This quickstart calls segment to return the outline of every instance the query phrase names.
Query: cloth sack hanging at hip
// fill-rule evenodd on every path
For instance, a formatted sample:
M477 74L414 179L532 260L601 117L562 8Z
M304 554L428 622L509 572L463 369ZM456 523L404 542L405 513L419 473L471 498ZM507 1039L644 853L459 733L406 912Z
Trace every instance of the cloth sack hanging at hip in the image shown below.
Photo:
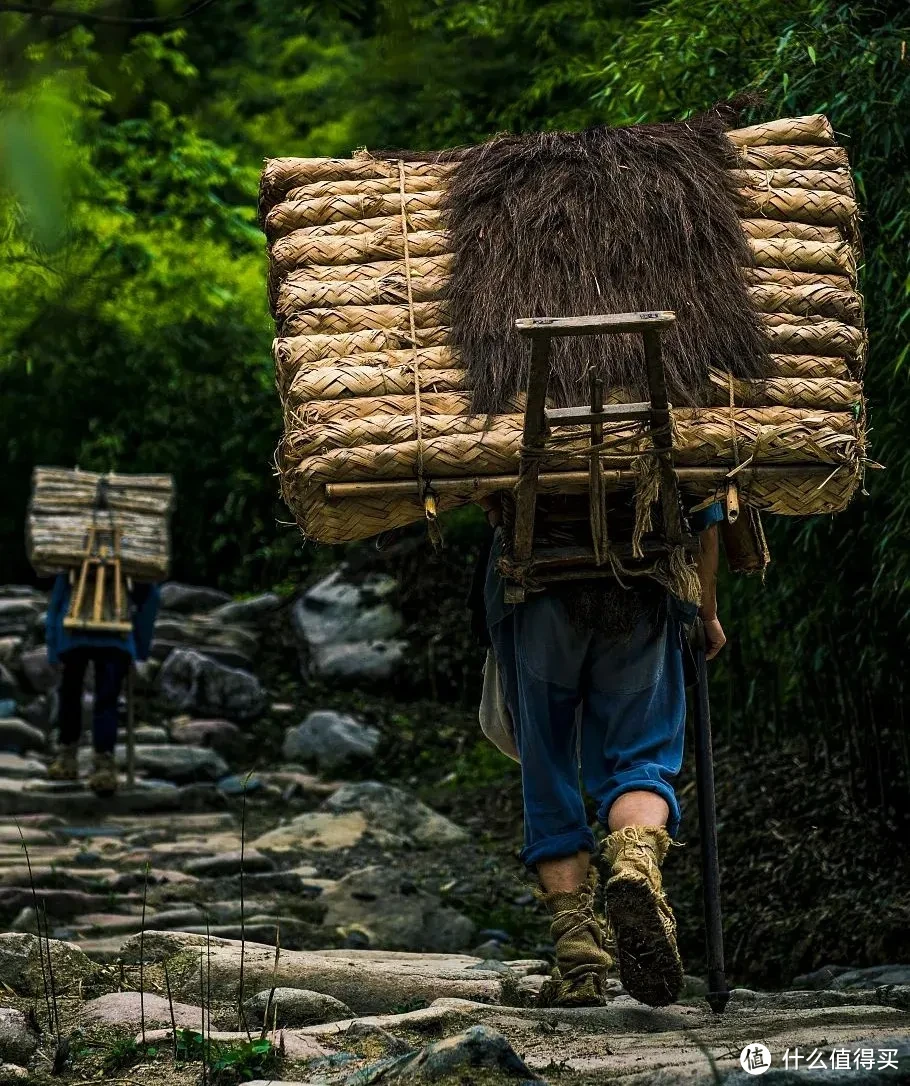
M496 658L492 650L487 650L483 673L483 687L479 710L479 721L481 729L486 738L502 753L518 763L520 759L514 736L514 725L506 703Z

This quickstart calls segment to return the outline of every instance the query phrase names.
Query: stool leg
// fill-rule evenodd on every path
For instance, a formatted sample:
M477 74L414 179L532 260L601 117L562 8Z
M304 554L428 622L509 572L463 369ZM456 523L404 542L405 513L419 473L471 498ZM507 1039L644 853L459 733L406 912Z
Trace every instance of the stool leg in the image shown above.
M701 858L709 987L708 1002L715 1013L722 1014L730 997L725 975L722 918L720 898L720 882L710 708L703 628L699 620L694 647L698 679L695 695L695 752L699 824L701 843Z

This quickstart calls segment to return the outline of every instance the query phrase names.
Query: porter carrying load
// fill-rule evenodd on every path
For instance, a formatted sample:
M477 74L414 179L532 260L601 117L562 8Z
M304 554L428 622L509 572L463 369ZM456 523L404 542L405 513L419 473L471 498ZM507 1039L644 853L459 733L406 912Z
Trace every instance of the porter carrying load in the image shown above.
M840 512L858 487L867 451L861 377L866 347L862 300L855 287L859 247L855 193L846 156L823 115L724 130L721 110L686 123L499 138L477 148L422 156L269 160L262 175L260 210L270 249L269 291L278 333L273 349L286 426L277 457L283 493L305 536L329 544L364 538L515 485L521 448L527 356L515 319L667 310L677 319L664 339L675 460L681 488L689 499L706 502L735 484L741 506L786 515ZM551 407L585 403L591 367L602 375L606 403L642 399L644 358L631 335L564 342L556 351ZM567 428L540 471L540 490L587 492L588 430ZM631 470L651 440L633 420L604 434L602 460L611 484L632 485Z

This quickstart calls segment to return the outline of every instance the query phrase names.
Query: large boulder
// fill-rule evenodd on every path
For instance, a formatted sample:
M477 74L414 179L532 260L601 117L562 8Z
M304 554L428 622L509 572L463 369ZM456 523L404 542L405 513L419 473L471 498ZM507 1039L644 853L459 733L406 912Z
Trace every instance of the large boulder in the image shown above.
M44 983L42 971L42 951L45 963L49 952L57 996L63 996L78 992L83 982L95 974L99 968L79 948L69 943L53 940L46 941L42 944L37 936L29 933L0 933L0 982L7 989L21 995L44 995Z
M232 601L228 593L209 587L185 585L178 582L169 582L162 585L160 601L162 610L191 614L203 614Z
M265 708L265 695L259 680L248 672L225 666L194 650L179 649L172 652L159 671L156 682L158 698L164 707L175 712L195 712L220 716L235 720L247 720L257 718Z
M57 722L59 713L59 700L58 691L52 690L46 694L42 694L20 701L17 707L19 717L45 734L51 730Z
M361 723L349 715L329 710L311 712L302 723L286 730L283 748L283 757L288 761L315 765L321 771L333 772L345 766L370 759L375 753L380 740L380 732L375 728Z
M405 951L458 952L471 945L476 928L469 918L442 903L438 897L420 890L411 879L400 871L386 866L373 866L352 872L323 892L319 900L328 907L323 923L343 939L354 933L367 938L370 948Z
M406 645L396 637L403 625L402 617L388 601L397 590L397 581L384 575L372 575L357 583L352 582L343 568L333 572L298 598L292 609L293 627L307 653L312 670L320 677L368 680L383 680L392 676L402 664Z

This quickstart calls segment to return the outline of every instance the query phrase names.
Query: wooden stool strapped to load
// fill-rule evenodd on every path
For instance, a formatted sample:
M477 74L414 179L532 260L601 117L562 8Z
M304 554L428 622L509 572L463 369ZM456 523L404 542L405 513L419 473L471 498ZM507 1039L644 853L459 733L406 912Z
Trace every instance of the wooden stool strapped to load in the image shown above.
M103 633L115 633L126 637L132 629L129 613L128 596L129 586L122 572L122 528L116 523L108 502L106 476L102 476L98 483L92 516L92 522L87 531L84 554L63 628ZM107 512L108 526L98 526L98 512ZM70 571L70 579L73 584L74 571Z
M660 332L674 323L676 315L670 312L633 313L563 318L533 318L516 321L517 332L531 338L532 346L518 478L515 490L511 545L500 566L506 582L506 603L522 602L528 590L554 582L607 576L655 574L658 559L670 560L676 555L687 566L698 549L697 539L686 530L682 514L677 475L674 468L670 408L660 347ZM546 408L550 374L550 346L552 337L630 334L642 335L647 377L649 402L603 404L603 382L592 373L590 377L590 407ZM590 424L589 489L592 547L550 547L534 551L533 540L541 460L554 440L553 428L574 427ZM642 450L632 470L611 471L603 469L604 424L645 423L650 446ZM607 491L634 480L636 493L636 527L632 542L617 543L609 539L604 500ZM651 504L659 500L659 532L645 536L651 530ZM628 569L623 560L652 558L652 562L637 570Z

